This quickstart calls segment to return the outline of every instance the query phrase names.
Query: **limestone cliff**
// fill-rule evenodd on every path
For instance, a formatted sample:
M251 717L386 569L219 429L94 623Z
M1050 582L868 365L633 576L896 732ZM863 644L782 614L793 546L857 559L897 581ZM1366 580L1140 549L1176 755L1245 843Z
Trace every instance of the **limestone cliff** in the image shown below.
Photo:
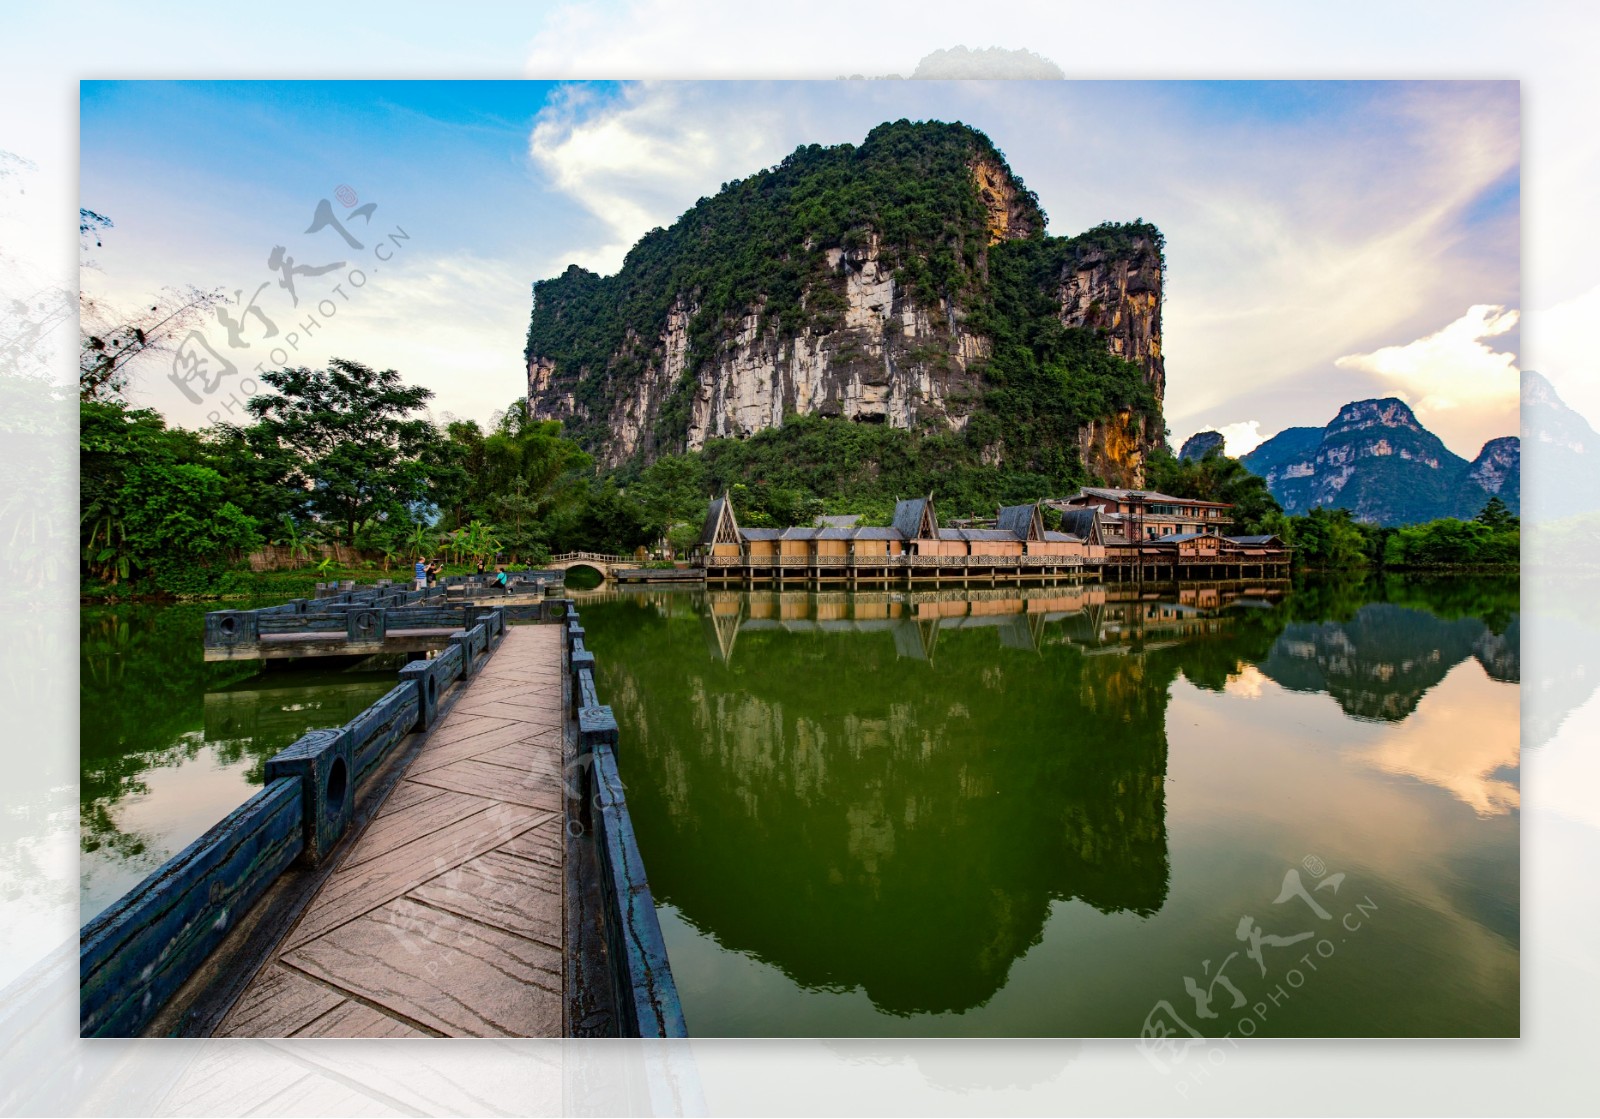
M1137 369L1122 397L1092 414L1060 414L1063 446L1073 446L1089 473L1109 483L1141 485L1144 454L1162 438L1161 250L1159 233L1149 226L1102 227L1078 239L1044 237L1044 213L981 133L957 125L900 125L878 128L860 149L802 149L779 167L732 185L639 243L615 278L576 270L537 286L527 354L529 408L537 418L563 420L606 466L702 446L711 438L747 436L800 413L937 433L966 434L971 417L991 406L995 333L1015 312L999 294L995 270L1027 269L1061 327L1095 336L1104 349ZM986 463L1017 460L1019 439L970 434ZM997 257L1026 245L1027 260Z

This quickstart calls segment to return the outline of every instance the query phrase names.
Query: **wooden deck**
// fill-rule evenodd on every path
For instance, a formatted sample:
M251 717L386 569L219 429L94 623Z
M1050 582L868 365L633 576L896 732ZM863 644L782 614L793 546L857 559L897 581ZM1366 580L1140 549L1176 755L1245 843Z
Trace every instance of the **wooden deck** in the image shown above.
M560 626L512 626L498 649L428 739L371 824L351 845L296 924L224 1019L216 1034L230 1037L563 1036L564 971L562 738L564 731Z

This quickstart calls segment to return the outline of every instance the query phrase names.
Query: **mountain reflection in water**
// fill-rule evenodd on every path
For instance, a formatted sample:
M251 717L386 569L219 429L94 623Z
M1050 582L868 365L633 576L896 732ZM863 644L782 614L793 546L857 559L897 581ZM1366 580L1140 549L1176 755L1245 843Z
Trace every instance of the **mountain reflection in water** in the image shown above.
M710 1033L1136 1033L1151 963L1197 947L1190 911L1207 880L1215 888L1264 859L1330 848L1327 836L1259 836L1231 854L1235 868L1185 882L1174 874L1182 848L1169 829L1169 710L1175 687L1191 687L1209 703L1292 703L1339 747L1329 757L1252 759L1251 789L1305 795L1300 766L1335 766L1359 782L1403 780L1407 802L1445 793L1459 803L1450 828L1509 824L1487 841L1496 870L1484 911L1515 910L1516 692L1518 661L1515 584L1440 587L1394 581L1379 585L1209 587L1166 598L1119 586L922 592L629 592L595 596L581 606L605 694L624 728L619 762L693 1030ZM1515 938L1495 966L1513 984L1457 1029L1420 1014L1418 1032L1497 1033L1515 1025ZM1097 1007L1077 1005L1084 979L1043 961L1071 942L1098 947L1075 963L1110 985ZM1344 998L1299 1033L1392 1032L1378 1024L1345 1028ZM1247 796L1230 812L1210 812L1197 833L1208 841L1254 814ZM1021 991L1013 974L1024 957L1039 960L1044 985ZM1209 920L1229 929L1239 916L1222 897ZM1341 791L1339 812L1359 817L1361 792ZM1423 701L1434 690L1458 693L1442 712ZM1379 874L1381 852L1356 853ZM734 980L766 994L747 1001Z

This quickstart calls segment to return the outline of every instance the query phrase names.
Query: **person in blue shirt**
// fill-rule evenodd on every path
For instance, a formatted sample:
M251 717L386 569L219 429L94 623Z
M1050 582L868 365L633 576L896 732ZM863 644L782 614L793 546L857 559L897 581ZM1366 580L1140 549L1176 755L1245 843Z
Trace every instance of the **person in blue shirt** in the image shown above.
M423 559L419 556L416 560L414 569L415 589L422 590L426 588L427 584L427 567Z

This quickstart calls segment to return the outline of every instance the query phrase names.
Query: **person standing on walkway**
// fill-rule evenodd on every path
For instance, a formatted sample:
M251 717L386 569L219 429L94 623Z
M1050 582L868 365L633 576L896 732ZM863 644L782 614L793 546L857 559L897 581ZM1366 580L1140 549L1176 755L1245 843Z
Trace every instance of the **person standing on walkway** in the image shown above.
M427 588L428 573L427 567L422 557L418 556L415 562L414 570L415 590L423 590Z

